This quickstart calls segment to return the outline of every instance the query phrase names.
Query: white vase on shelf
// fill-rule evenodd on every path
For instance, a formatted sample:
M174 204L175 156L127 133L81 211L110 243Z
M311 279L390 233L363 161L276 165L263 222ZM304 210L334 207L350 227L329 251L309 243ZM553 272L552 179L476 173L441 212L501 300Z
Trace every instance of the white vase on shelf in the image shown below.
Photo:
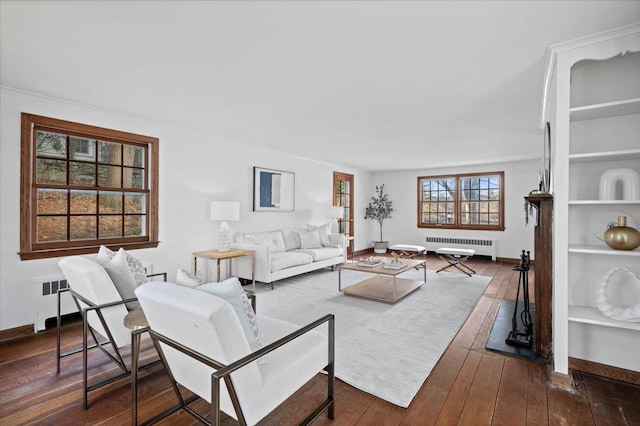
M621 168L619 169L612 169L608 170L601 175L599 183L599 196L600 200L616 200L616 188L618 184L622 185L622 196L621 200L640 200L640 175L634 170L630 168Z

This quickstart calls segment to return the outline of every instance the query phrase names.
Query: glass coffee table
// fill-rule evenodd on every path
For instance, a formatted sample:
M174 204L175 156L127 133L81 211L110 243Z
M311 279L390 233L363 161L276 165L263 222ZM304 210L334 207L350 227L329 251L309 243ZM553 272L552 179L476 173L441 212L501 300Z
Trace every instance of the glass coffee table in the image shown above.
M426 273L425 260L421 260L417 259L413 260L404 259L399 261L404 265L401 269L392 269L386 268L384 263L376 266L361 266L356 263L346 263L339 266L338 275L338 280L339 290L345 294L384 302L392 304L395 303L419 288L426 283ZM342 289L342 270L349 270L373 274L374 276ZM399 275L411 269L422 266L424 276L422 280L415 280L404 278L398 278Z

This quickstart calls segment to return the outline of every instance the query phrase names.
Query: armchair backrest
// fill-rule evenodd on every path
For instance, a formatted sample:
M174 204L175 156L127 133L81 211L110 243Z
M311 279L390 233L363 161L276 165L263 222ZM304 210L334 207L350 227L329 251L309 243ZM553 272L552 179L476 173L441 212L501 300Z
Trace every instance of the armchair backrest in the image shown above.
M184 287L179 285L151 282L141 285L135 291L152 330L222 364L227 365L251 353L251 349L243 331L242 325L231 305L217 296L200 290ZM211 403L211 373L216 370L166 345L161 344L167 363L176 381ZM241 405L250 401L252 393L256 393L262 385L261 372L254 362L230 374ZM223 384L220 400L222 410L235 418L233 406L225 386Z
M95 305L99 305L122 300L111 279L103 267L90 259L80 256L70 256L60 260L59 265L66 279L71 290L88 300ZM120 304L100 310L113 337L115 345L119 348L131 344L131 331L124 326L123 320L128 312L124 304ZM107 334L95 311L90 311L88 317L88 321L91 327L106 338ZM87 307L85 303L79 301L82 308Z

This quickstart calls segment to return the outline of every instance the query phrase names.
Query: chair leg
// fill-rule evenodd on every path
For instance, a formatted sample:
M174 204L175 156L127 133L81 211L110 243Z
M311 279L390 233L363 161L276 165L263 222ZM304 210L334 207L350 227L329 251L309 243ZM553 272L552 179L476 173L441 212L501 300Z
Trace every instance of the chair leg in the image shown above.
M328 408L327 414L329 419L334 420L334 407L335 403L334 398L335 366L335 322L334 318L331 318L328 323L329 333L329 354L328 352L329 361L327 374L328 386L328 400L330 400L330 404Z
M60 290L57 294L57 328L56 351L57 373L60 374L61 344L61 294Z
M88 341L88 317L87 319L88 313L84 310L82 314L83 318L83 391L84 395L83 404L84 411L88 409L88 347L87 349Z

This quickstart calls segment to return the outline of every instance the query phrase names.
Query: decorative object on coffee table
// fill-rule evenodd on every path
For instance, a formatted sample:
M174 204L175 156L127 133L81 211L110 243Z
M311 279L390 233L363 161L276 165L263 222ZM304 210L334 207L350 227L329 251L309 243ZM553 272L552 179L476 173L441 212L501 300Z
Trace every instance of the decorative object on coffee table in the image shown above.
M218 242L217 247L219 252L225 252L229 251L231 240L231 230L227 222L228 221L239 221L239 208L240 204L238 202L228 201L215 201L210 203L210 219L213 221L221 221L218 236Z
M379 223L380 235L380 241L374 241L374 253L386 253L388 245L388 241L383 241L383 224L385 219L391 218L391 214L393 211L393 203L384 192L384 183L380 186L376 186L376 195L371 197L371 201L366 208L364 219L374 219Z

